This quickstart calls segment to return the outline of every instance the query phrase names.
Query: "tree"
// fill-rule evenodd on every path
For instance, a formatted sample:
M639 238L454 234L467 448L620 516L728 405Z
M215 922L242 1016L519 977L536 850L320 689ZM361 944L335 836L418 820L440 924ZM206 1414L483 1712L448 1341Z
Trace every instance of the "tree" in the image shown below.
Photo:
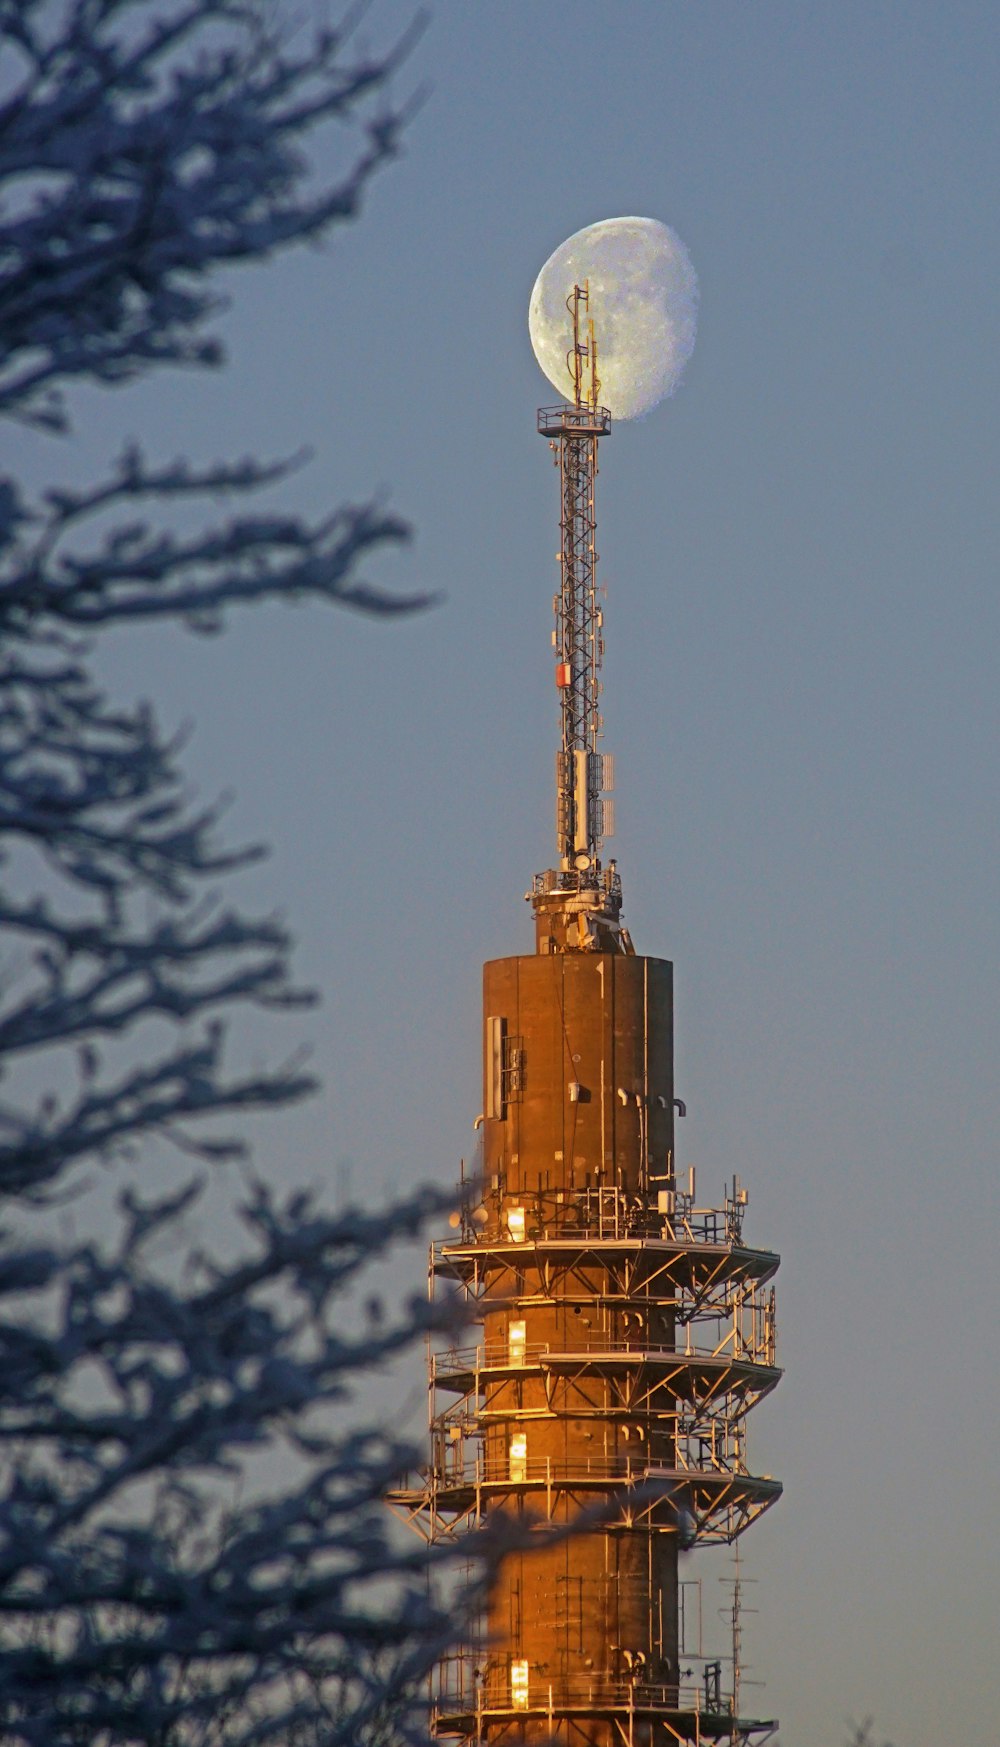
M439 1211L442 1198L425 1192L375 1216L327 1213L304 1191L280 1201L260 1178L246 1178L240 1248L219 1261L188 1236L201 1178L145 1201L128 1178L128 1163L164 1139L208 1163L241 1155L219 1119L306 1096L312 1078L297 1064L245 1075L225 1067L223 1015L234 1007L292 1008L309 999L291 982L287 931L275 918L249 918L213 894L250 855L220 846L217 808L192 809L183 789L178 746L148 707L113 703L91 676L93 641L105 627L173 618L212 631L238 603L305 597L381 614L413 610L427 597L388 598L364 583L358 566L371 550L407 539L407 525L374 504L339 509L317 525L286 515L241 513L181 535L170 526L171 506L246 496L284 476L284 464L155 462L131 445L91 488L29 495L14 477L0 478L0 1075L0 1196L0 1718L8 1743L309 1744L421 1738L420 1678L455 1632L445 1561L471 1552L395 1541L382 1497L411 1454L397 1437L344 1415L358 1377L416 1342L452 1309L368 1310L345 1322L344 1300L370 1261ZM293 51L260 0L0 0L0 412L54 437L69 428L67 389L80 382L114 386L167 366L218 366L216 272L231 263L254 263L355 216L372 176L395 152L403 116L388 94L408 41L375 58L354 51L350 31L328 31ZM98 1160L126 1167L114 1234L66 1237L50 1217ZM316 187L304 145L331 119L351 127L355 155L340 180Z

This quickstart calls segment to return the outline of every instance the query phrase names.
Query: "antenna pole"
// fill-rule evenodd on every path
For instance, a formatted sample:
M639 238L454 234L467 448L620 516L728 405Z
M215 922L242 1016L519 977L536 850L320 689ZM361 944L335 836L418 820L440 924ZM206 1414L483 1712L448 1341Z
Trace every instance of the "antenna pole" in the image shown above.
M539 410L538 429L549 441L560 476L560 588L554 599L555 678L560 702L560 745L556 762L556 828L558 868L536 877L534 899L537 914L540 897L559 892L587 900L570 906L578 917L589 916L589 925L546 933L539 927L540 950L563 950L576 946L625 950L618 921L621 905L620 884L613 864L603 869L600 850L613 828L611 802L602 798L613 786L612 759L597 751L602 732L600 675L604 652L603 617L597 584L595 489L599 438L610 430L611 416L600 404L596 333L590 311L589 281L575 287L566 301L573 333L566 366L573 388L573 403ZM549 903L543 907L550 913L559 906Z

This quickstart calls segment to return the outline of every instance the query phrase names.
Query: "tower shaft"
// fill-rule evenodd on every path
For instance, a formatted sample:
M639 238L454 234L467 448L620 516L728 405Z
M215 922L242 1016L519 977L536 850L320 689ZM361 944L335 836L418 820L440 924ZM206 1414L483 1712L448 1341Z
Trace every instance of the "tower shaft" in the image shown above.
M648 1250L630 1241L627 1210L638 1205L672 1154L672 977L669 963L619 954L582 952L498 960L483 969L487 1076L497 1044L517 1070L502 1079L503 1102L489 1106L484 1127L484 1173L492 1189L481 1241L493 1247L481 1301L484 1351L499 1367L483 1380L483 1468L504 1489L506 1507L541 1526L569 1525L596 1505L612 1519L579 1534L513 1553L503 1564L491 1602L483 1677L487 1735L499 1739L513 1704L524 1711L517 1734L541 1741L559 1718L567 1739L609 1744L617 1738L616 1718L640 1684L679 1705L676 1508L669 1495L623 1519L612 1503L621 1488L637 1493L653 1464L665 1474L676 1473L675 1291Z
M433 1277L460 1283L475 1305L475 1342L432 1359L432 1461L423 1488L402 1496L436 1535L500 1511L519 1526L518 1545L503 1559L477 1641L441 1666L435 1715L437 1733L472 1744L565 1742L568 1747L672 1747L678 1743L752 1740L771 1724L739 1716L713 1662L694 1680L680 1629L679 1557L689 1545L732 1541L781 1495L779 1482L752 1474L746 1460L745 1415L776 1383L772 1278L779 1258L743 1244L743 1194L736 1185L722 1208L699 1209L675 1181L672 966L663 960L616 952L568 951L491 960L483 970L484 1100L482 1178L461 1211L462 1234L432 1251Z

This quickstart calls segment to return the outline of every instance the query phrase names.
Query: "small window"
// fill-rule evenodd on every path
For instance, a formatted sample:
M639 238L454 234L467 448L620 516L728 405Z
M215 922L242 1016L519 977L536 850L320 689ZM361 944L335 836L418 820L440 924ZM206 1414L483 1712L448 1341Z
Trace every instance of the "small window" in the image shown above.
M511 1434L509 1446L509 1479L516 1483L524 1482L526 1478L527 1458L527 1436L523 1431Z
M528 1660L511 1660L511 1698L512 1708L516 1710L527 1710L529 1702L529 1669Z
M521 1206L511 1206L506 1211L506 1220L511 1241L515 1243L523 1243L525 1239L525 1208Z
M519 1365L524 1363L526 1326L524 1320L510 1321L508 1334L509 1342L509 1358L511 1363Z

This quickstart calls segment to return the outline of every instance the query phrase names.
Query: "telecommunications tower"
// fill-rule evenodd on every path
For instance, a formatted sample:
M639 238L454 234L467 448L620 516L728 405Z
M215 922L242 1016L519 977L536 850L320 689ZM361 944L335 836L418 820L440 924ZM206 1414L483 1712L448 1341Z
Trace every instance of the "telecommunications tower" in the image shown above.
M561 496L560 588L555 597L555 676L562 718L556 769L557 864L533 880L536 952L489 962L484 966L482 1164L464 1193L456 1231L431 1251L431 1281L457 1282L473 1303L478 1339L430 1358L431 1459L417 1483L396 1495L398 1506L432 1538L504 1511L520 1528L516 1548L505 1557L476 1640L441 1664L433 1700L436 1735L478 1744L560 1741L571 1747L667 1747L677 1743L765 1741L776 1725L742 1713L736 1627L731 1658L711 1658L694 1627L690 1549L734 1541L780 1496L780 1482L748 1467L747 1414L776 1384L774 1289L778 1257L743 1238L747 1194L735 1175L720 1206L698 1206L693 1171L681 1182L675 1165L674 1120L685 1113L673 1085L672 965L637 953L621 920L622 892L615 861L602 862L603 839L610 834L611 760L599 750L603 627L597 573L595 497L599 442L612 422L599 400L598 356L586 282L571 293L573 401L537 414L558 464Z

